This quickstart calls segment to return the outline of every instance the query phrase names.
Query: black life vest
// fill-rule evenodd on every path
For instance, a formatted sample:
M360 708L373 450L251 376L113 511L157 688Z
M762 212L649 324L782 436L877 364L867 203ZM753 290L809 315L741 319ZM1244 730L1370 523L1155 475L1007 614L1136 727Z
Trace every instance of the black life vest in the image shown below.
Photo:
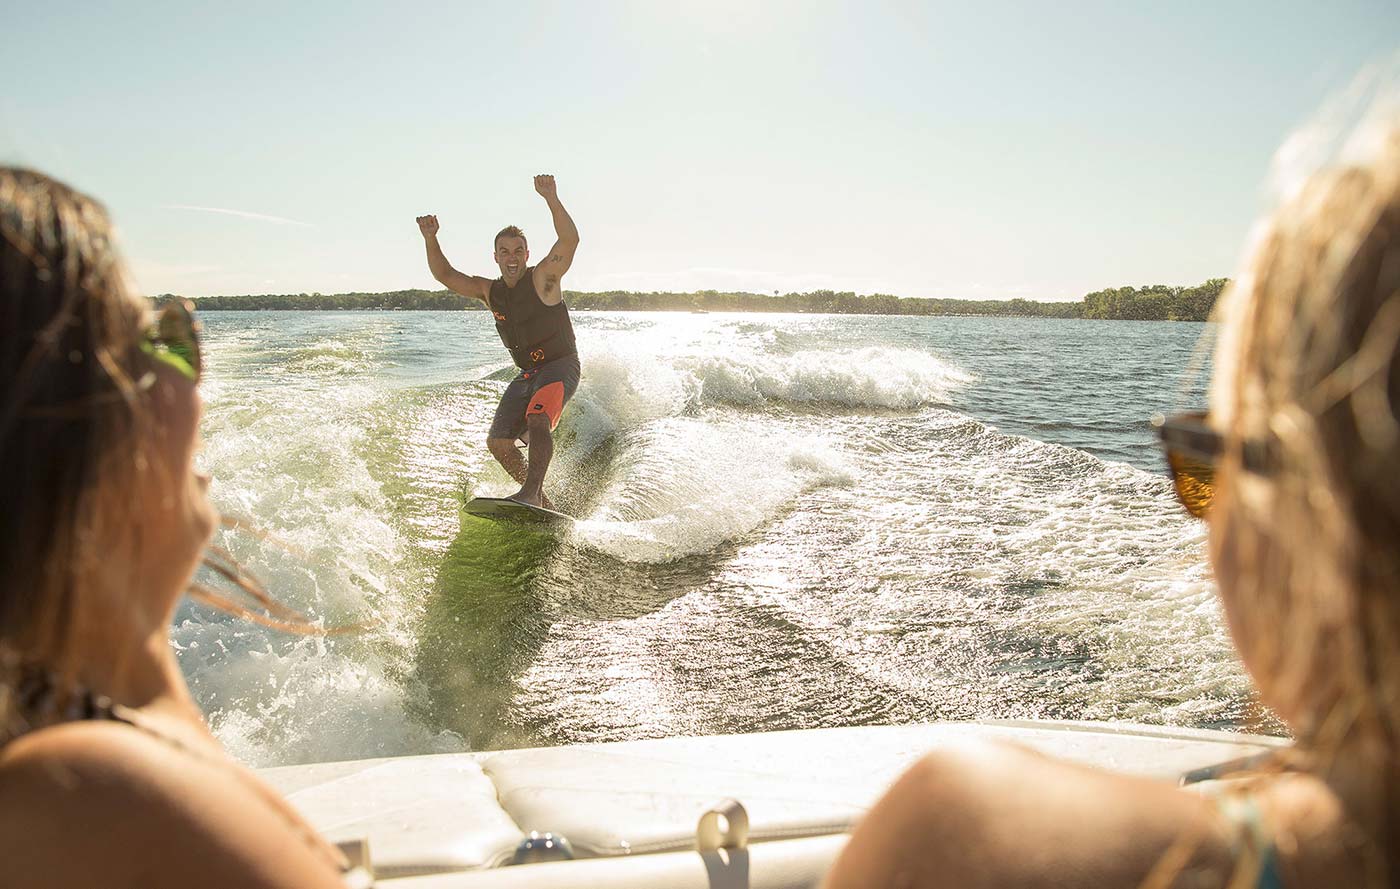
M517 366L523 369L530 369L550 361L576 353L575 339L567 307L563 303L548 305L541 302L533 283L533 268L527 268L513 289L500 277L491 283L488 305L494 316L498 333Z

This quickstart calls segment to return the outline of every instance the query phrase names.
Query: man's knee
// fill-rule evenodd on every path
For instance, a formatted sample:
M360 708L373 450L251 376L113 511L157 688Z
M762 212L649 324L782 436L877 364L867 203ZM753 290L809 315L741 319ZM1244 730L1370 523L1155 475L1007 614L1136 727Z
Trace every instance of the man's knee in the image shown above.
M514 439L502 438L487 438L487 445L489 450L497 459L501 459L507 456L513 451L518 453Z

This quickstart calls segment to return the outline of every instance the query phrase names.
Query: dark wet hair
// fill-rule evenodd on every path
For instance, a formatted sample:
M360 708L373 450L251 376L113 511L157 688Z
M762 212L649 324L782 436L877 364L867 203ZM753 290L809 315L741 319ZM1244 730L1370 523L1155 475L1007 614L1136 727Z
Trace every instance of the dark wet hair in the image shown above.
M528 251L528 242L524 233L518 226L509 225L497 233L493 241L493 246L498 246L500 239L506 237L517 237L524 241Z

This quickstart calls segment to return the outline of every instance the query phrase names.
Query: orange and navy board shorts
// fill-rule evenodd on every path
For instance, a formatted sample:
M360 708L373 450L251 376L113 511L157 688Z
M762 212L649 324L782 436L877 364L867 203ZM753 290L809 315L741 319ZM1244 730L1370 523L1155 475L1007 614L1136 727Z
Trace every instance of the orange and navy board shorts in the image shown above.
M508 386L498 406L488 434L489 438L518 439L525 433L528 416L542 413L548 417L551 430L557 427L564 405L571 399L579 384L581 371L577 353L550 361L535 368L522 371Z

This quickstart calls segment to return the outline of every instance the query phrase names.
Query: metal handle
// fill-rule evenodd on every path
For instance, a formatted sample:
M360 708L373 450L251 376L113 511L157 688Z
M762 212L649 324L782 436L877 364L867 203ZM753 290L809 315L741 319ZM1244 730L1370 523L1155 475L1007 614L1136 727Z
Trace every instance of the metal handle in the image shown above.
M698 849L702 852L713 851L720 849L738 850L746 847L749 829L749 819L746 809L739 801L731 799L724 799L707 809L700 817L696 832Z

